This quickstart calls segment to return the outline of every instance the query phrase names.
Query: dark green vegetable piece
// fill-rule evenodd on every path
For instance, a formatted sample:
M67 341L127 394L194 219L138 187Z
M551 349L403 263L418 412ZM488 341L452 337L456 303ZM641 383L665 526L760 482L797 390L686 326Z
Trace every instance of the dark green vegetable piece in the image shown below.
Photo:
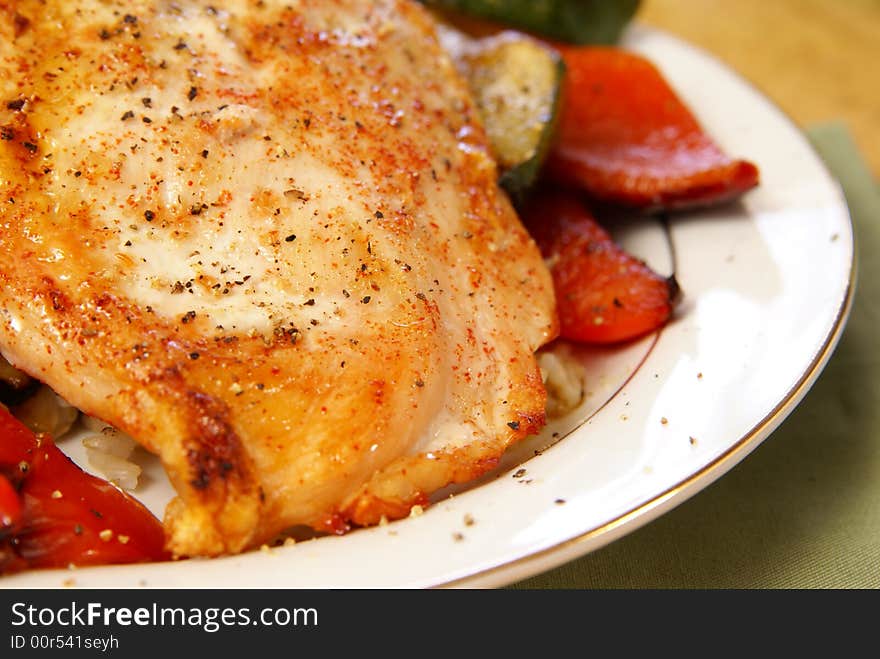
M576 44L613 44L617 42L623 29L637 11L641 0L420 0L426 5L497 22L509 27L514 27L546 38Z
M558 118L561 91L565 68L562 58L556 50L537 40L518 32L508 31L482 39L472 39L451 29L443 29L441 33L441 41L467 80L483 121L500 173L500 182L516 202L532 186L550 149Z

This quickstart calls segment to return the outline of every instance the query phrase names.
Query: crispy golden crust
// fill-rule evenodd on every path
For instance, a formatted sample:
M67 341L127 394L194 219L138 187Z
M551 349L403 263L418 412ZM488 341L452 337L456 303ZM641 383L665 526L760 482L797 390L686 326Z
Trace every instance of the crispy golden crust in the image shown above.
M22 0L3 4L0 13L0 225L0 349L14 364L48 383L76 406L121 428L159 455L179 496L165 511L170 550L180 555L218 555L253 547L298 523L335 531L405 515L437 488L477 477L493 466L506 446L543 425L544 391L532 352L556 334L551 284L540 256L495 182L496 172L467 92L434 38L431 20L417 4L402 0L303 0L291 3L231 1L223 4Z

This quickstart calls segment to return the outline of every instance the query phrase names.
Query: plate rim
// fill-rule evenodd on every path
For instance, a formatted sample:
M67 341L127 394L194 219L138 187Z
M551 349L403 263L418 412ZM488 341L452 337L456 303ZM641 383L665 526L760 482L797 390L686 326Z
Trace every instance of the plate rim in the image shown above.
M720 66L733 78L774 109L780 118L792 127L812 154L836 194L842 221L847 224L852 240L848 279L832 323L809 363L803 368L796 381L767 414L719 455L677 482L643 502L599 525L558 541L554 544L489 566L476 568L459 577L432 579L425 579L424 588L491 588L508 586L586 555L642 527L700 492L737 465L774 431L797 406L821 374L842 336L854 302L858 276L858 243L850 209L840 183L799 125L758 87L718 57L665 30L647 26L636 22L627 29L631 36L647 35L659 36ZM4 584L0 578L0 588L34 588L27 584ZM199 588L199 584L178 586L184 588ZM662 336L662 329L656 336L658 343ZM572 433L584 425L580 424ZM120 568L134 566L114 566Z
M801 137L838 193L852 238L852 255L846 289L831 328L813 359L796 382L769 413L721 454L697 471L639 505L598 526L550 546L512 560L457 578L444 581L433 586L440 589L505 587L545 572L587 555L635 531L680 505L706 488L741 462L776 430L807 394L824 369L835 350L844 331L853 305L858 277L858 242L848 202L839 181L799 124L757 85L712 53L664 29L652 27L636 21L625 32L629 36L659 35L682 48L690 50L722 67L739 82L774 108L779 114Z
M502 587L544 572L586 555L642 527L700 492L741 462L777 428L797 406L821 374L834 351L842 335L853 304L857 275L856 257L854 257L844 301L838 310L833 327L816 356L802 376L775 408L727 450L699 470L643 503L594 528L551 546L505 563L438 584L434 588L458 588L479 585L483 587ZM510 572L522 567L532 571L506 580ZM544 561L552 556L554 560ZM605 542L593 542L600 539Z

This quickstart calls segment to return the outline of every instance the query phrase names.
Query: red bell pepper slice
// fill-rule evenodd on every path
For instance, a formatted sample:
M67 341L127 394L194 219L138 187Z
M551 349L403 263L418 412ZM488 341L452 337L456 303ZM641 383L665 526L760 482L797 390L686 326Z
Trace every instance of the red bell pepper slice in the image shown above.
M737 197L758 184L760 171L753 163L729 158L702 129L695 118L654 65L643 57L615 47L559 47L567 67L564 97L556 143L548 157L548 169L552 179L580 186L596 199L652 210L670 210L721 203Z
M164 535L161 523L139 502L111 484L84 472L59 450L48 435L35 435L0 405L0 575L28 569L144 562L170 558L164 548Z
M679 290L674 278L665 278L656 273L643 262L623 250L597 222L587 207L571 192L544 189L534 194L523 209L523 218L550 268L557 300L561 338L592 344L610 344L634 339L662 327L672 315Z
M14 487L6 477L0 474L0 533L7 528L12 528L20 522L21 516L21 503Z

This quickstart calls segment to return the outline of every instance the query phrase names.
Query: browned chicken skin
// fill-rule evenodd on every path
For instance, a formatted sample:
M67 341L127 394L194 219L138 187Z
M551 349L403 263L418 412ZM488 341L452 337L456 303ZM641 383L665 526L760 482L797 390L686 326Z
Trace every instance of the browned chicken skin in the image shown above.
M45 382L82 410L117 426L159 455L178 494L165 515L169 548L178 555L218 555L257 546L296 524L334 532L404 516L440 487L474 478L492 468L508 444L542 427L545 395L533 352L556 334L551 283L537 250L496 183L496 171L467 91L434 38L432 19L418 4L404 0L346 0L119 2L92 0L0 1L0 350L13 364Z

